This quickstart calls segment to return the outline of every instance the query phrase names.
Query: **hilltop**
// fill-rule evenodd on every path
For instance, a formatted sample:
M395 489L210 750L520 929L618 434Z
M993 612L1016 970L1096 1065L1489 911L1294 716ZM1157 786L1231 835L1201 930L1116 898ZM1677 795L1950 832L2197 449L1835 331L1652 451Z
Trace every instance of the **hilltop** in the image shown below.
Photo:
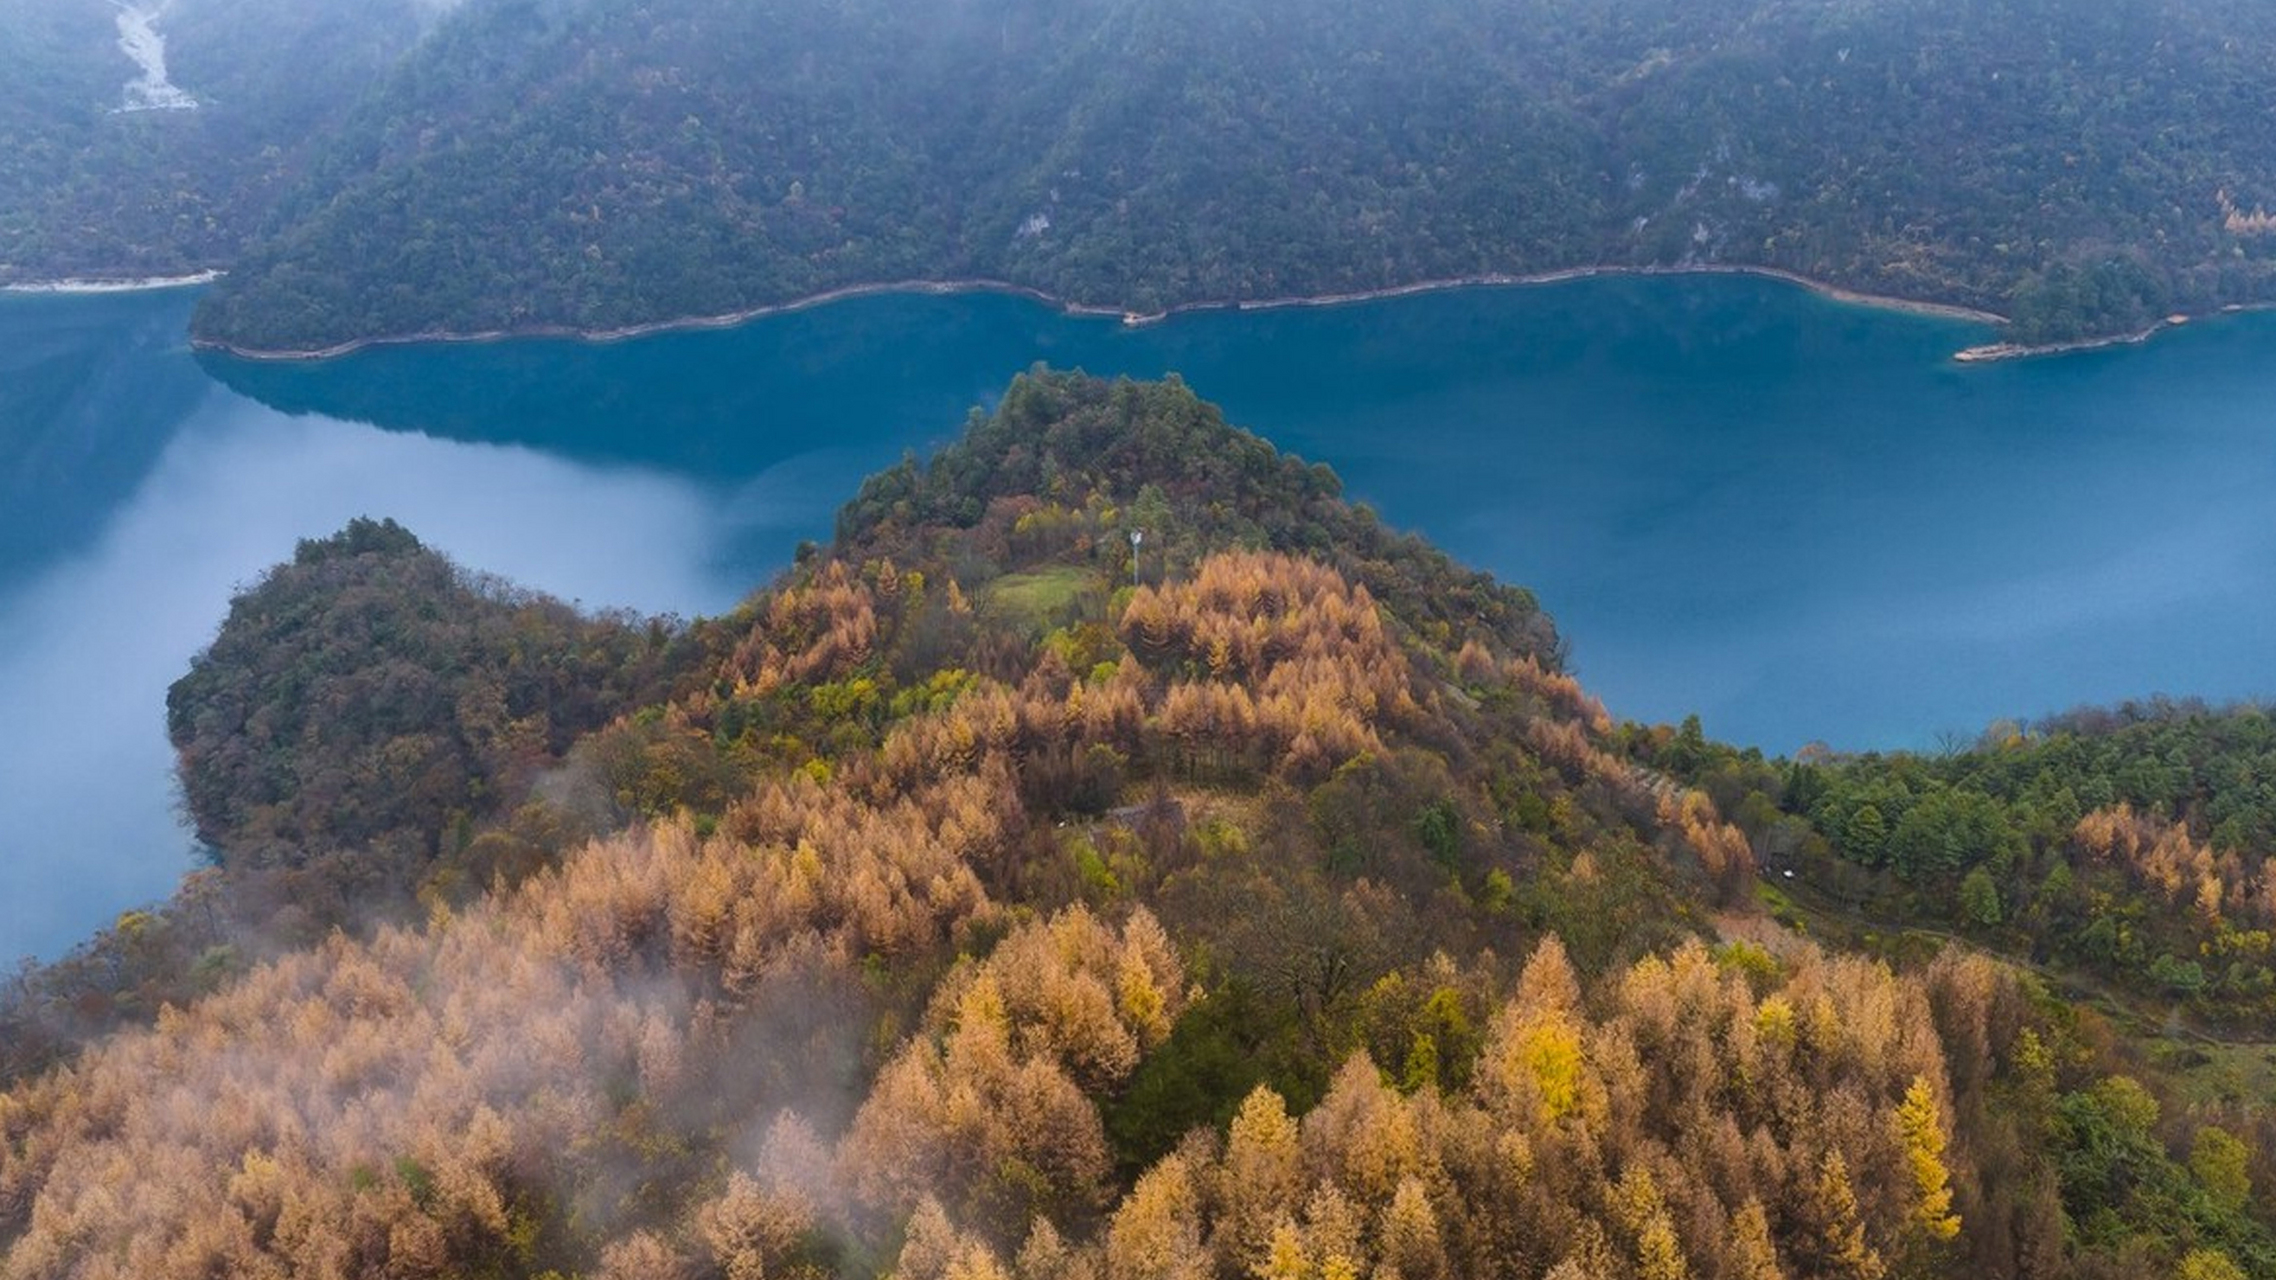
M13 1059L0 1105L0 1276L406 1276L1397 1277L2246 1276L2274 1266L2268 1105L2141 1056L2122 1020L2051 999L2041 977L1965 945L1887 947L1855 931L1867 918L1788 897L1840 868L1894 893L1994 866L1994 907L2039 858L2070 858L2095 893L2218 843L2244 920L2266 847L2258 808L2166 807L2184 771L2154 772L2172 724L2209 759L2249 760L2267 739L2245 715L2078 721L1991 742L2020 795L2054 794L2034 777L2077 770L2076 805L2139 802L2135 829L2054 810L2011 843L1974 800L1986 770L1873 761L1767 762L1678 729L1617 725L1563 669L1562 643L1534 600L1383 528L1321 469L1278 454L1185 389L1035 370L941 455L876 476L844 510L836 535L729 616L690 623L588 618L456 568L384 520L313 541L248 592L168 705L190 807L217 860L173 905L131 919L5 1001L9 1045L46 1037L48 1060ZM2198 907L2159 892L2131 917L2181 936Z

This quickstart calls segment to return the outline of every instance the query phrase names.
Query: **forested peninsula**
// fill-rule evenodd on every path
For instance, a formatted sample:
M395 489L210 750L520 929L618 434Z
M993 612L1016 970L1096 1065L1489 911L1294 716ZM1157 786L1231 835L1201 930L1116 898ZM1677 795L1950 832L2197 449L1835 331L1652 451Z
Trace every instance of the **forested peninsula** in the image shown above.
M1503 1277L1531 1280L2256 1276L2276 1270L2276 1109L2271 1109L2276 731L2264 711L2157 703L2006 725L1946 755L1763 759L1680 726L1617 724L1567 671L1562 641L1532 595L1468 570L1344 500L1335 477L1235 428L1185 386L1035 370L941 454L875 475L780 578L719 619L593 618L454 565L388 520L359 520L250 584L166 706L189 810L214 856L180 893L0 991L0 1277L477 1276L612 1280Z
M2250 0L1898 0L1876 4L1425 0L1392 8L1343 0L986 0L921 8L869 0L492 0L236 14L217 0L177 0L160 20L174 83L196 109L119 110L128 73L104 7L5 0L0 59L14 92L0 120L0 281L229 270L193 321L198 340L248 351L311 352L386 336L553 331L596 333L755 310L879 282L990 280L1115 313L1378 291L1433 281L1614 267L1761 266L1865 294L1996 312L2019 346L2137 333L2172 315L2276 301L2275 13Z

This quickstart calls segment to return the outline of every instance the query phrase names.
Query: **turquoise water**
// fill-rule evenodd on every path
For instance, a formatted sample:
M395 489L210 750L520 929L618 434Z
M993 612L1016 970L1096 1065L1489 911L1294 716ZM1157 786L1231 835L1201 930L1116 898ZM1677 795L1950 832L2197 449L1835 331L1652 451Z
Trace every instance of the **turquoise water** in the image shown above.
M1198 314L1138 331L994 295L864 298L724 329L601 345L547 341L383 349L313 366L192 358L179 338L191 295L0 299L0 720L0 955L58 948L124 905L164 894L188 859L168 786L162 691L217 625L232 587L356 514L393 515L463 562L587 603L689 613L723 609L828 526L863 474L946 440L1034 361L1147 377L1174 370L1238 422L1343 474L1350 492L1470 562L1535 588L1571 640L1575 668L1618 714L1657 721L1699 711L1712 734L1785 752L1814 739L1844 747L1927 746L1990 721L2158 692L2229 698L2276 692L2266 658L2276 616L2276 316L2195 325L2143 347L1969 368L1947 358L1984 332L1965 324L1836 304L1771 280L1704 278L1601 279L1535 289L1477 289L1337 308Z

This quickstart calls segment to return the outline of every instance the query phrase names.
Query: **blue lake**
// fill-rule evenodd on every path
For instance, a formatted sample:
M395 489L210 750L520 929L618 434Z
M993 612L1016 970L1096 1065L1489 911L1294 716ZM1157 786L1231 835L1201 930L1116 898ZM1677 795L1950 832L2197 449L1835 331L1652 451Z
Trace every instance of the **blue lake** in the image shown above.
M392 515L464 563L588 604L696 614L724 609L783 564L799 538L826 539L835 509L867 472L944 442L1034 361L1144 377L1175 370L1238 423L1340 472L1353 495L1469 562L1535 589L1571 641L1575 669L1617 714L1652 721L1700 713L1710 734L1784 753L1815 739L1843 748L1928 746L1991 721L2162 692L2228 699L2276 692L2267 661L2276 616L2276 315L2193 325L2145 346L2010 364L1960 367L1949 354L1986 336L1970 324L1837 304L1772 280L1691 276L1468 290L1326 309L1204 313L1137 330L999 295L867 297L721 329L599 345L547 340L389 348L310 366L193 357L181 337L193 294L0 298L0 725L0 954L53 954L127 905L164 896L191 856L173 809L162 693L218 625L232 588L357 514Z

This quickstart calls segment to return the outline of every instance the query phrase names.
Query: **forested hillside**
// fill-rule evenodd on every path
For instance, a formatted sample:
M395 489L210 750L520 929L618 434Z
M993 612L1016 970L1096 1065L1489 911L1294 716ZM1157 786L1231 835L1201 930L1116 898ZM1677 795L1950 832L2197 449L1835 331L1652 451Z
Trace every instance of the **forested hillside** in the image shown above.
M181 109L148 110L120 41L126 10L88 0L3 0L0 35L0 280L231 269L195 324L204 339L255 349L312 349L374 336L542 328L596 330L729 313L868 282L991 278L1116 311L1373 289L1443 278L1609 266L1759 265L1860 289L1997 310L2023 342L2130 331L2167 314L2272 300L2276 143L2262 124L2276 105L2276 13L2250 0L1894 0L1864 5L1813 0L1361 4L1354 0L986 0L917 8L874 0L468 0L464 5L233 5L187 0L149 11Z
M1889 919L1953 931L2035 960L2063 965L2215 1025L2276 1031L2276 804L2276 723L2262 705L2216 710L2200 704L2163 700L1997 725L1970 749L1940 756L1874 755L1777 762L1705 743L1695 731L1630 731L1629 755L1701 786L1808 888Z
M2020 342L2130 331L2162 316L2276 297L2266 205L2276 202L2276 13L2251 0L1588 1L1126 0L981 0L950 6L799 0L472 0L326 141L323 156L195 322L200 337L249 348L311 349L378 335L540 328L603 329L743 310L863 282L989 278L1116 310L1374 289L1483 273L1520 274L1592 266L1762 265L1874 292L2011 313Z
M567 605L458 568L391 521L357 520L331 538L308 540L237 599L219 637L170 691L166 724L179 756L183 806L210 858L162 911L127 911L109 932L55 964L25 973L0 1006L0 1079L49 1066L88 1039L208 993L253 962L320 941L333 930L415 920L526 876L624 819L605 786L569 754L580 739L634 709L657 702L705 661L699 639L674 620L579 615Z
M456 572L391 524L364 522L310 544L251 590L169 704L191 806L218 857L206 880L0 1000L10 1041L130 989L112 1034L10 1066L0 1101L0 1276L1059 1277L1700 1277L2246 1277L2276 1270L2276 1131L2265 1094L2218 1092L2181 1064L2145 1058L2124 1023L2051 997L2043 977L1964 944L1893 947L1838 932L1868 917L1801 911L1770 887L1799 856L1816 878L1847 859L1933 877L1992 862L2000 896L2026 872L2001 837L1920 817L1942 790L2035 795L2066 779L2087 816L2121 802L2217 842L2264 849L2254 807L2146 808L2190 786L2153 763L2178 743L2104 724L1991 743L2013 786L1968 761L1763 763L1683 730L1617 726L1571 677L1536 605L1343 503L1333 477L1234 429L1185 388L1035 371L941 456L877 476L843 512L837 535L730 616L681 626L584 619ZM262 949L199 953L200 987L166 993L151 957L210 922L214 900L282 873L294 904L353 905L310 943L270 917ZM2179 730L2253 759L2255 728ZM1881 844L1833 844L1870 832L1854 796L1892 809Z
M99 0L0 0L0 240L0 284L67 277L113 280L185 274L230 266L258 231L274 199L305 173L304 160L363 93L376 85L447 4L416 0L180 0L131 6ZM168 77L155 83L121 45L140 14Z

